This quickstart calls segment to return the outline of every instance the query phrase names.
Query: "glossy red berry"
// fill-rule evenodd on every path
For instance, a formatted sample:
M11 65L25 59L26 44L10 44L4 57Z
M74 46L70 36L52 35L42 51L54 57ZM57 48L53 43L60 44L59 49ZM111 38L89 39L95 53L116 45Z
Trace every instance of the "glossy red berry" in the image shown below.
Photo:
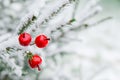
M30 34L28 33L22 33L20 34L18 40L19 38L19 43L23 46L28 46L30 43L32 39Z
M39 65L42 63L42 59L39 55L35 54L36 55L32 55L28 60L28 62L31 68L38 68L39 71L40 69Z
M36 37L35 42L36 46L40 48L43 48L47 46L48 42L48 41L51 39L47 38L48 37L44 35L40 35Z

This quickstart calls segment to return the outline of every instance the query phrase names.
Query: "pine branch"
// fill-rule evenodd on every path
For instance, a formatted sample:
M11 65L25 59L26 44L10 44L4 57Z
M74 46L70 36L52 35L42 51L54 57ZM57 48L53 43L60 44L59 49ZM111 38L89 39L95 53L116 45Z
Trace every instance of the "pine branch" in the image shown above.
M54 74L53 79L57 79L63 77L65 78L63 79L74 79L70 76L68 76L69 78L66 77L66 73L65 76L61 75L62 74L61 69L62 62L60 61L65 53L62 52L66 52L64 48L62 47L67 44L60 45L62 44L60 43L66 41L63 39L70 40L70 39L75 40L71 38L70 37L66 37L68 32L76 31L78 30L80 31L86 29L90 27L101 23L109 19L110 19L110 17L106 18L91 24L85 24L85 21L96 15L101 11L101 7L98 6L97 3L94 2L94 0L90 1L83 10L83 13L81 10L81 14L76 14L77 10L79 6L78 0L56 0L52 3L50 3L46 5L45 6L43 9L38 9L40 10L36 13L39 13L39 15L35 15L35 13L33 12L28 13L23 19L18 26L17 30L16 31L12 36L13 37L8 36L7 38L5 37L2 38L4 39L0 41L1 42L0 45L0 53L1 53L0 57L2 60L6 60L3 62L9 65L6 66L10 66L14 73L18 74L18 76L21 76L21 72L22 71L23 64L20 66L15 62L16 58L21 58L21 55L23 59L19 59L25 64L24 61L24 53L26 53L26 51L31 51L31 52L40 54L43 58L43 62L47 60L49 56L52 60L53 61L49 64L53 63L56 65L50 65L48 64L50 63L46 62L47 65L43 66L42 64L42 68L49 68L55 71L55 76ZM28 46L27 48L25 47L20 46L18 40L18 35L24 32L27 32L31 34L34 40L34 36L33 35L40 33L40 31L45 33L46 34L51 38L52 38L49 45L45 48L44 49L40 49L35 47L34 44ZM51 21L58 16L59 16L59 14L66 10L66 7L70 8L72 3L72 6L74 2L76 2L74 8L75 8L73 14L71 14L71 18L70 18L67 20L61 20L61 22L59 22L52 26L48 23ZM39 75L40 74L36 75L36 79L39 79ZM56 73L59 73L59 75L55 77ZM60 32L60 34L56 34L56 32ZM55 48L50 46L55 45ZM19 70L20 72L20 74L16 71ZM66 11L65 17L68 13ZM41 27L45 26L45 28L44 29ZM76 40L80 41L82 40L77 39ZM10 60L10 63L8 63L8 60ZM50 76L48 79L52 79ZM57 56L58 57L53 57L53 56ZM24 65L24 66L25 67L27 65ZM31 74L33 72L32 70ZM70 42L69 40L68 43ZM29 71L28 73L30 74ZM58 63L59 61L59 65ZM27 69L26 71L28 71ZM14 65L11 65L12 64Z
M18 32L18 35L24 32L30 25L34 23L36 19L37 19L35 15L30 16L32 17L28 17L26 21L23 21L26 23L22 24L22 28L21 26Z
M79 21L78 21L74 19L69 20L67 23L61 24L60 25L60 26L55 29L51 31L51 35L55 32L62 29L63 28L69 26L67 31L66 31L62 33L61 34L58 38L55 39L54 37L55 41L56 39L59 40L62 36L63 38L64 34L72 30L77 29L79 28L77 27L80 27L79 30L83 30L83 28L89 27L85 25L86 26L83 26L85 21L98 14L100 11L101 10L100 7L95 7L95 10L93 7L93 11L88 14L85 16ZM72 25L72 24L74 21L77 22L77 25ZM72 27L73 26L75 27ZM52 38L53 38L53 37L52 36Z
M38 28L39 28L43 25L47 23L53 18L59 14L66 6L72 2L74 1L71 0L59 0L55 2L54 3L54 4L50 4L46 6L44 10L42 11L41 16L40 14L35 24L30 27L32 28L27 30L28 32L32 31L36 31L37 29ZM52 5L52 7L50 6Z

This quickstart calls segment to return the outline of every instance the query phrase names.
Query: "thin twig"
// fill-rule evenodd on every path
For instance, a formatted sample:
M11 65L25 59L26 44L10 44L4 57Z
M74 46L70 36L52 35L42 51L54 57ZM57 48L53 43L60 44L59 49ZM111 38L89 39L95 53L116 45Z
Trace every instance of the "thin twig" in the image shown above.
M102 19L90 25L90 26L94 26L102 23L108 20L112 19L112 17L110 16L107 17Z
M75 3L75 4L72 16L73 20L75 18L75 14L79 5L80 1L81 0L76 0Z

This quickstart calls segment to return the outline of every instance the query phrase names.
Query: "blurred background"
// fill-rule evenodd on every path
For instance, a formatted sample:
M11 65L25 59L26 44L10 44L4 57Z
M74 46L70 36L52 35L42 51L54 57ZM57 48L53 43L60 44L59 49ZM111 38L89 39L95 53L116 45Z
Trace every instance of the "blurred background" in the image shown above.
M86 23L93 23L107 17L110 17L110 19L106 20L101 23L87 29L80 31L74 31L70 33L66 33L69 35L73 35L70 37L75 39L73 39L67 40L70 42L68 43L66 42L67 45L62 46L62 49L65 49L59 54L54 55L56 56L47 57L46 61L47 61L46 65L47 64L51 66L50 68L48 67L43 70L43 71L39 72L36 70L32 70L27 66L26 68L25 62L18 64L23 67L24 63L24 67L20 73L19 70L16 70L15 74L12 73L13 70L8 66L6 66L6 62L5 64L3 60L0 56L0 80L120 80L120 0L99 0L99 4L102 8L102 11L97 15L93 17L86 21ZM13 33L15 32L16 28L20 22L22 17L23 17L29 12L36 11L32 8L34 7L35 9L38 5L32 3L36 3L40 0L35 0L36 1L30 0L0 0L0 43L4 42L3 41L3 38L5 35L9 37ZM80 0L80 6L81 10L84 5L85 5L87 1L91 1L89 0ZM56 43L49 47L54 50L56 46L56 44L60 46L61 44ZM51 2L56 0L41 0L42 1ZM21 75L23 76L19 76L19 73L23 74ZM40 6L42 6L45 4L41 4ZM22 57L20 59L24 61ZM45 51L48 52L50 51ZM61 55L61 54L62 54L62 58Z

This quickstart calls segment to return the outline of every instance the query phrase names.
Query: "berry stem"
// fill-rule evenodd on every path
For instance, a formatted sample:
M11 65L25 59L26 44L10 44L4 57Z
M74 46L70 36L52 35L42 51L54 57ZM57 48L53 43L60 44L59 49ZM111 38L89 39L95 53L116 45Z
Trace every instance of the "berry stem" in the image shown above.
M25 34L23 32L23 38L25 38Z
M48 39L44 39L46 40L50 40L50 38L46 38Z
M32 59L33 54L31 53L33 52L29 52L28 51L27 56L28 59Z
M38 64L37 67L39 72L41 69Z
M29 45L34 45L36 43L33 42Z

